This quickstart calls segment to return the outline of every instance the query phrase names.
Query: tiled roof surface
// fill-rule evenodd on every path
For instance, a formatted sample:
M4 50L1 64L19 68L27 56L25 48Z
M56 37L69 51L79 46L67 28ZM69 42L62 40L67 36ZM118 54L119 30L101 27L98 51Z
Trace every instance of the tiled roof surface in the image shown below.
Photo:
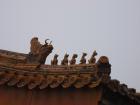
M42 66L38 69L34 70L24 70L17 68L0 67L0 85L7 84L5 85L11 86L15 86L19 87L28 86L29 89L38 88L43 89L48 87L55 88L59 86L62 86L63 88L67 88L72 86L76 88L80 88L86 86L90 88L92 88L97 86L100 84L101 80L102 79L97 76L97 69L96 65L84 65L80 66L68 66L70 67L62 66L58 67L46 66L47 67Z

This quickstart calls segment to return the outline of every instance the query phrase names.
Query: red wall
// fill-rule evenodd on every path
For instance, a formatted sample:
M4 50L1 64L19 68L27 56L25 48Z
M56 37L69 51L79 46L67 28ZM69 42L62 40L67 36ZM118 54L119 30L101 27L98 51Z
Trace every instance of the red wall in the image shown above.
M100 90L98 89L72 89L74 88L66 89L61 88L53 89L48 89L40 90L36 89L32 90L29 90L25 88L18 88L14 87L0 86L0 105L97 105L98 102L100 97Z

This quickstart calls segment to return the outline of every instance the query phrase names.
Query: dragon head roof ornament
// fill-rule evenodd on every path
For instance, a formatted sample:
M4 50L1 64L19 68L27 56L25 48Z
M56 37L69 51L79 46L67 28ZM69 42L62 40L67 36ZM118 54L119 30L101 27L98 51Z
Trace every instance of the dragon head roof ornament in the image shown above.
M37 37L35 37L31 39L31 43L30 52L27 58L27 62L30 63L34 63L45 64L46 59L48 55L52 52L53 48L52 43L51 45L52 41L49 42L51 43L46 42L50 39L46 39L45 42L45 44L43 45L39 43L41 42L39 42Z

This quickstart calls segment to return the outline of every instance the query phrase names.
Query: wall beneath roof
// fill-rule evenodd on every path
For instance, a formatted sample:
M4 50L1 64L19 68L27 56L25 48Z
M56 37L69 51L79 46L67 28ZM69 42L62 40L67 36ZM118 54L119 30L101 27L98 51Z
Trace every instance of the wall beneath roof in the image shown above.
M101 92L99 88L89 89L72 89L74 88L68 89L64 89L60 88L56 89L50 89L40 90L36 89L34 90L29 90L25 88L18 88L14 87L0 86L0 105L97 105L98 102L100 98L101 94Z

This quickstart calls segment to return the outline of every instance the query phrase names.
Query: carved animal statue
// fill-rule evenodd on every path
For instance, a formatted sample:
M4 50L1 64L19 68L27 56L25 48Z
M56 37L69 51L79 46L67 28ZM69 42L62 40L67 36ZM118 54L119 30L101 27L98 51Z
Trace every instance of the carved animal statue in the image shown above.
M77 54L73 54L72 59L70 61L70 65L72 65L76 64L76 58L79 56Z
M94 57L98 54L96 53L98 52L94 51L90 59L88 60L89 64L94 64L96 62L96 58Z
M51 65L57 65L58 63L58 58L57 60L58 56L59 55L55 54L53 60L51 60Z
M35 39L33 38L31 41L32 45L31 43L31 52L28 54L27 59L27 63L31 63L44 64L48 55L52 52L53 48L52 44L51 46L51 41L48 45L47 41L48 39L45 40L45 44L43 45L40 44L41 47L39 49L38 45L39 46L38 38L35 37ZM36 41L35 43L34 40L36 40ZM34 43L33 45L33 41ZM36 48L38 49L35 49Z
M39 51L38 57L38 61L40 64L44 64L48 55L52 52L53 48L52 44L51 46L51 41L48 45L47 40L49 39L46 39L45 42L45 44L41 46L40 50Z
M80 64L86 64L86 58L85 58L87 55L87 53L83 53L82 58L81 56Z
M68 65L68 59L69 55L67 54L65 54L64 58L61 62L61 65Z

